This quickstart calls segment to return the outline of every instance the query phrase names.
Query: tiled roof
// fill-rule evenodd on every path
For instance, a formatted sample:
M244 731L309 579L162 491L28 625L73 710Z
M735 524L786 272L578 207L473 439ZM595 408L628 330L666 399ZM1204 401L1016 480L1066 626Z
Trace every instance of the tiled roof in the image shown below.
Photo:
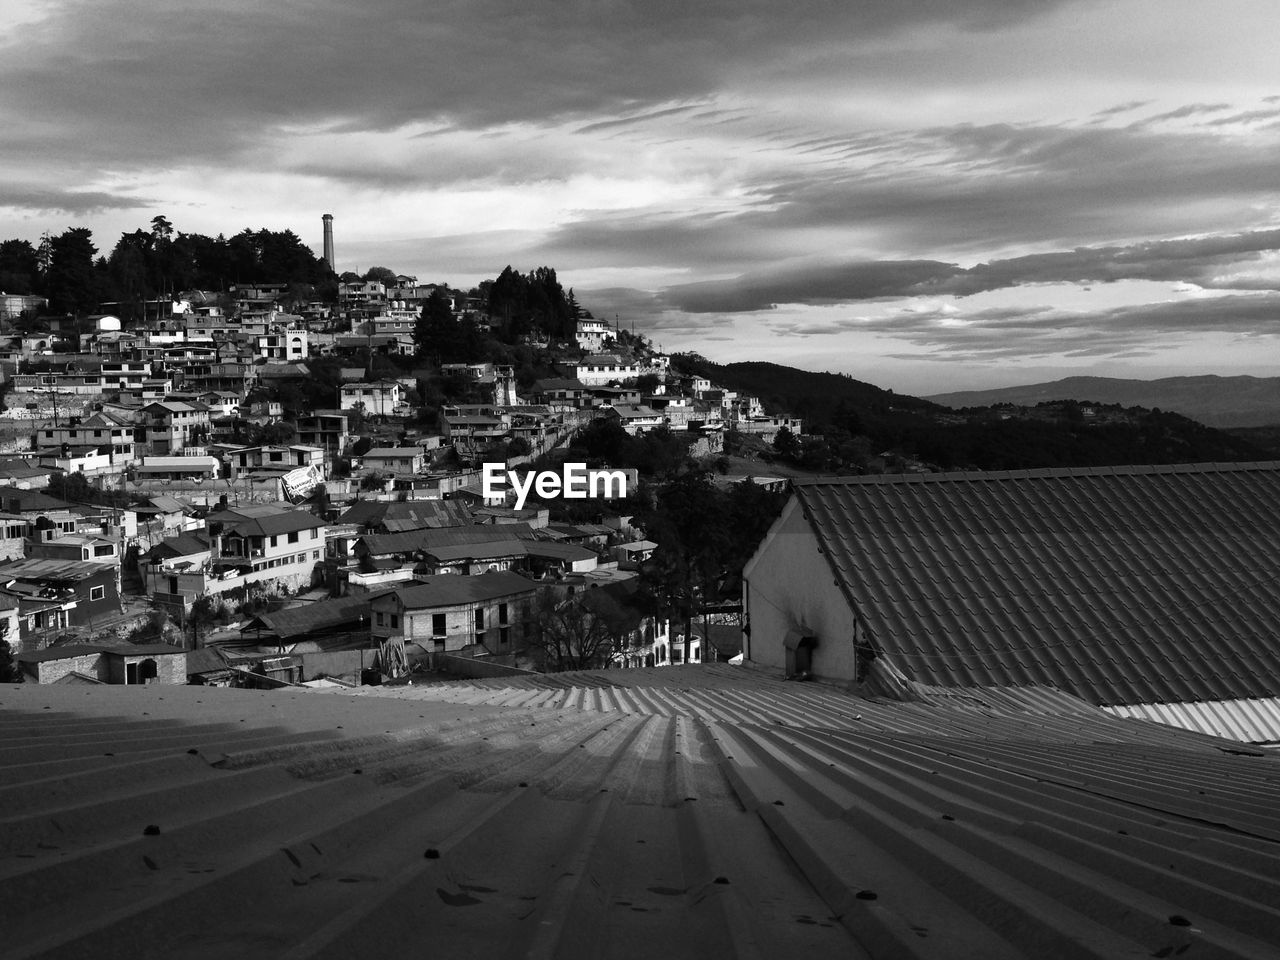
M238 507L209 515L206 522L222 522L228 530L244 535L275 535L309 529L325 527L325 521L304 510L297 510L270 504L263 504Z
M427 555L441 562L474 559L479 560L503 557L530 556L570 562L595 558L596 552L576 545L537 540L504 539L449 546L432 547L425 549Z
M873 960L1166 957L1274 958L1280 934L1280 822L1272 802L1280 780L1278 760L1238 744L1113 717L1057 693L977 691L926 704L876 703L817 684L784 683L722 666L546 676L559 686L522 686L523 680L318 691L259 691L177 686L66 687L26 684L0 691L0 798L3 802L5 945L14 956L129 956L352 957L463 956L849 957Z
M365 535L360 541L371 555L379 555L515 539L533 539L536 535L526 523L510 524L489 524L417 529L398 533Z
M476 602L481 602L533 591L536 586L534 582L516 573L491 571L476 576L442 575L421 578L422 582L392 591L406 610L448 606Z
M188 510L188 505L184 503L180 500L171 496L164 495L160 495L149 498L147 502L154 508L163 512L172 513L182 513Z
M389 531L405 531L432 527L470 525L470 516L465 504L458 501L411 500L402 502L396 501L358 501L339 517L339 523L357 523L372 527L380 522Z
M5 504L5 509L11 512L43 511L50 510L67 509L70 505L65 501L52 497L40 491L22 489L10 486L0 486L0 503Z
M146 556L153 561L163 560L175 557L188 556L210 550L210 544L207 534L201 531L182 532L175 536L164 539L149 550Z
M268 363L255 368L259 379L294 379L309 378L311 374L308 365L301 363Z
M283 638L299 638L311 632L359 620L362 615L367 618L371 600L386 591L367 593L314 602L259 615L251 621L245 631L249 635L259 622L265 631Z
M1052 685L1099 704L1219 700L1280 695L1280 593L1275 558L1280 555L1280 462L867 477L796 481L795 492L839 584L882 654L912 679L948 685Z
M20 662L31 663L41 663L87 656L100 655L107 649L103 646L98 644L68 644L63 646L51 647L40 650L16 655L14 659Z

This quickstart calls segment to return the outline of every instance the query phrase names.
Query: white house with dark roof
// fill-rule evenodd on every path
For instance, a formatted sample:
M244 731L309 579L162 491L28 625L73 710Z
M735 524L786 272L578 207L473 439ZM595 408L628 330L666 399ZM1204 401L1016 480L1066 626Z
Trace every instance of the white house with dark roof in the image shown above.
M153 598L160 605L189 607L202 594L216 595L240 588L298 591L312 586L325 551L326 523L311 513L279 503L239 505L211 513L207 519L208 532L207 555L204 537L187 533L165 541L149 552L144 577Z
M575 376L578 381L586 385L601 385L638 378L644 371L638 362L613 355L601 354L585 358L575 366Z
M575 339L578 346L584 350L597 352L616 342L616 332L612 326L605 321L593 318L583 318L577 320L575 324Z
M747 660L789 675L808 674L910 697L926 687L1033 686L1056 688L1119 713L1260 742L1280 742L1280 599L1275 587L1275 558L1280 555L1280 462L879 476L794 481L792 498L744 571Z
M377 447L369 449L360 459L365 469L397 473L415 474L422 472L425 467L427 452L424 447L415 446L411 447Z
M407 409L403 384L396 380L384 379L380 380L343 383L339 389L339 410L345 411L361 408L366 415L390 416L403 414Z

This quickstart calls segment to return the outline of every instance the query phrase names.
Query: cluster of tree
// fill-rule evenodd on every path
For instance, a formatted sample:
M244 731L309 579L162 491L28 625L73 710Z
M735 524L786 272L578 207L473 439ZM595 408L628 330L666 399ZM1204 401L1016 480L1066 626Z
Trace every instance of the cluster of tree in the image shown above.
M652 593L668 609L690 618L700 603L740 598L741 572L787 501L788 493L770 491L749 480L722 487L712 482L711 473L695 468L657 486L652 505L634 518L658 546L642 574Z
M24 683L24 677L21 669L15 661L10 643L6 640L0 638L0 683Z
M688 466L689 439L664 426L635 435L628 434L616 419L599 418L592 421L576 435L566 455L567 460L586 462L590 465L617 468L633 468L646 477L661 478L674 475Z
M1002 470L1047 467L1099 466L1257 460L1266 458L1264 452L1247 440L1210 428L1177 414L1132 408L1128 421L1087 424L1069 417L1057 420L1023 419L995 420L977 415L961 423L935 424L917 431L908 439L916 458L946 469Z
M470 316L455 317L448 300L442 290L438 288L432 292L424 303L415 326L414 337L419 356L428 357L438 363L476 363L488 359L487 341L484 333Z
M108 256L99 256L89 227L72 227L35 247L27 240L13 239L0 242L0 288L8 292L48 296L50 313L86 315L97 311L100 303L113 303L124 319L141 319L145 314L143 303L191 289L224 291L232 284L273 282L291 284L290 298L296 301L335 298L336 280L323 258L315 255L292 231L244 230L229 238L176 232L170 220L157 215L149 227L122 234Z
M581 592L568 596L559 596L555 591L547 590L540 593L536 615L538 629L528 643L540 670L547 672L601 668L607 666L613 659L620 635L594 595L600 590Z
M0 240L0 289L8 293L26 295L43 293L43 271L39 252L29 241L22 239Z
M72 503L91 504L120 507L128 506L132 501L133 497L119 486L98 486L93 483L82 473L55 473L51 475L45 491L49 496Z
M575 320L582 314L571 289L567 294L558 281L555 269L545 266L536 268L525 276L508 265L495 280L482 283L480 288L486 299L487 314L495 326L500 340L509 343L517 342L521 337L540 332L553 340L573 340Z

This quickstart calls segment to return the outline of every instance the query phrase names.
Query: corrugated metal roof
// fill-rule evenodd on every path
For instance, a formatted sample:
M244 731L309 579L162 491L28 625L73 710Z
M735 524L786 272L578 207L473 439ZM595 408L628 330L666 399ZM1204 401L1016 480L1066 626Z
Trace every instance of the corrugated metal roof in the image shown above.
M1198 735L1122 719L1052 692L963 691L930 703L874 703L818 684L784 683L727 667L562 675L560 688L412 687L354 692L220 690L195 687L21 687L0 690L0 893L6 906L5 950L13 957L243 958L481 956L976 958L1274 957L1280 931L1280 817L1274 810L1280 759ZM442 691L498 698L491 704L432 699ZM616 710L608 699L624 695L644 710ZM773 704L774 719L751 719L752 709Z
M969 473L797 481L794 489L838 580L879 647L908 676L927 683L969 685L1052 684L1096 703L1186 702L1280 695L1280 597L1273 557L1280 555L1280 462Z
M1105 709L1117 716L1145 719L1216 736L1228 737L1252 743L1280 743L1280 698L1268 698L1180 703L1164 703L1121 705L1110 706Z
M25 580L80 580L100 575L104 570L114 565L114 561L108 562L100 562L36 557L10 561L0 564L0 580L16 579Z

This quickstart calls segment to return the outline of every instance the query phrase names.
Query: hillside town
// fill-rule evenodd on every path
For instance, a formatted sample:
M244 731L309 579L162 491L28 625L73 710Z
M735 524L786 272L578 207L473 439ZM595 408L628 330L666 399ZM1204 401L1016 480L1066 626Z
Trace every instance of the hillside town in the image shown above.
M6 394L0 421L1 612L14 672L32 683L187 683L261 687L399 682L415 673L467 676L571 667L637 667L728 660L741 650L740 618L731 603L703 616L696 633L641 586L640 571L657 548L656 535L606 499L592 499L590 519L564 520L557 504L520 488L519 471L562 460L583 430L607 426L633 438L657 431L695 458L721 453L726 431L771 444L781 431L800 436L802 423L702 377L681 376L649 341L576 307L560 338L536 327L514 338L526 362L522 369L496 358L454 363L438 344L466 335L481 343L502 324L488 298L380 270L341 277L333 301L299 299L297 286L280 281L230 285L226 291L188 290L141 303L99 305L101 313L57 315L37 296L7 298L0 351ZM640 478L632 468L621 471L633 493ZM486 464L502 482L486 482Z
M631 956L1092 957L1201 955L1271 960L1280 932L1276 749L1280 742L1279 462L1254 455L1252 445L1174 415L1078 400L957 411L833 374L665 352L621 320L593 317L545 266L457 290L378 267L337 275L328 216L323 257L269 230L222 239L128 233L76 283L51 260L43 293L3 297L0 324L0 767L0 888L14 957L206 957ZM213 280L218 251L253 282L164 285L167 278Z

